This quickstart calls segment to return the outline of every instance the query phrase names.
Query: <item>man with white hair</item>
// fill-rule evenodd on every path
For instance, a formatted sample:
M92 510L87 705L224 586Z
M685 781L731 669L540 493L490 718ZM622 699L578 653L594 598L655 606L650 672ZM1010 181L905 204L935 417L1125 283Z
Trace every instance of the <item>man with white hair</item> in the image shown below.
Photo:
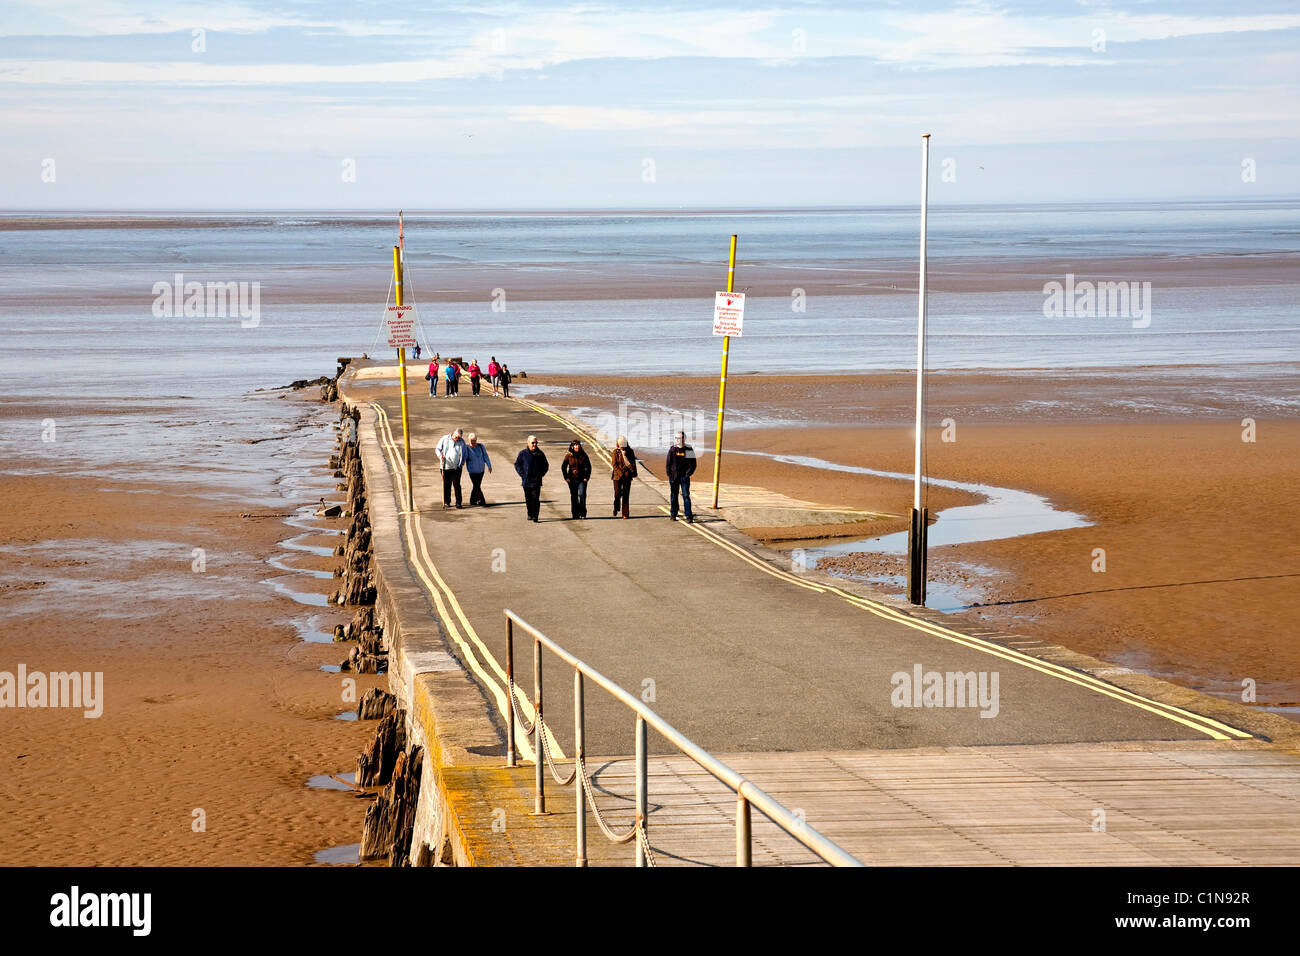
M451 433L442 437L436 447L443 479L444 510L450 508L451 492L454 487L457 509L462 508L461 470L466 458L466 445L462 437L462 430L458 428Z
M540 508L540 495L543 477L549 469L549 463L541 449L535 435L529 435L526 446L517 456L515 468L521 479L527 507L527 520L538 523Z

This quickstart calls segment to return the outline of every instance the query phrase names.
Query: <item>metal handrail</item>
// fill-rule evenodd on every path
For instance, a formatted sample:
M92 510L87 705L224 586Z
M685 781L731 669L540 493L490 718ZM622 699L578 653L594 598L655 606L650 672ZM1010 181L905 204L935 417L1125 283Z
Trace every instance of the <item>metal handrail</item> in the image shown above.
M688 739L636 697L586 664L509 609L504 609L506 624L506 662L507 680L513 690L514 625L518 625L533 637L535 710L532 732L536 739L535 814L545 814L543 691L541 650L543 646L574 668L575 740L575 766L576 866L586 866L586 797L583 780L583 762L585 758L585 710L583 677L591 680L635 713L636 827L644 838L647 832L648 782L646 728L651 725L664 739L737 794L736 829L736 865L752 866L751 806L756 806L769 820L831 865L849 867L866 865L797 817L773 797ZM507 766L516 767L514 701L511 694L507 724ZM647 866L645 847L649 838L636 840L636 866ZM598 813L592 795L592 810Z

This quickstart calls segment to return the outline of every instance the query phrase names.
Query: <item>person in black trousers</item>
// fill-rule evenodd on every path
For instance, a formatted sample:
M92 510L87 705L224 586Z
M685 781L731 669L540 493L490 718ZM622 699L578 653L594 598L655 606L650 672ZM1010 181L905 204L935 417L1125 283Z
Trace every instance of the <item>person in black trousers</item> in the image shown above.
M521 479L527 507L527 520L539 522L540 498L543 477L549 469L549 463L538 445L535 435L529 435L526 448L518 454L515 464L515 468Z
M586 499L587 485L591 475L591 462L580 441L575 439L570 445L569 451L562 463L562 476L569 486L571 501L571 513L573 519L586 519Z

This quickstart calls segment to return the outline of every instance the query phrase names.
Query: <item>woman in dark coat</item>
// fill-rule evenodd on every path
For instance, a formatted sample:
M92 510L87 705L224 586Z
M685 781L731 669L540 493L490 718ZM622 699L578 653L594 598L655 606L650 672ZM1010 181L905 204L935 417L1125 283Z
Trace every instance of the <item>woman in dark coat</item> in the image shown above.
M561 466L562 476L569 486L571 501L572 519L586 519L586 500L587 484L591 475L591 462L580 441L573 440Z
M613 468L611 476L614 483L614 518L619 516L621 502L621 513L623 518L629 518L630 494L631 484L637 473L636 455L628 445L627 439L623 436L618 436L617 446L613 456Z

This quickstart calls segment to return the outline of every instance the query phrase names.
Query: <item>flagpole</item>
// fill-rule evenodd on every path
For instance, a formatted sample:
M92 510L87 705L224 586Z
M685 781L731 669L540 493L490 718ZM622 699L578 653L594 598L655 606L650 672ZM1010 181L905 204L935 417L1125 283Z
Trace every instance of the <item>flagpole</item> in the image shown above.
M928 166L930 134L923 134L922 158L921 211L918 318L917 370L914 472L914 492L909 541L908 599L913 605L924 605L926 594L926 550L928 510L923 508L924 392L927 255L928 201Z

